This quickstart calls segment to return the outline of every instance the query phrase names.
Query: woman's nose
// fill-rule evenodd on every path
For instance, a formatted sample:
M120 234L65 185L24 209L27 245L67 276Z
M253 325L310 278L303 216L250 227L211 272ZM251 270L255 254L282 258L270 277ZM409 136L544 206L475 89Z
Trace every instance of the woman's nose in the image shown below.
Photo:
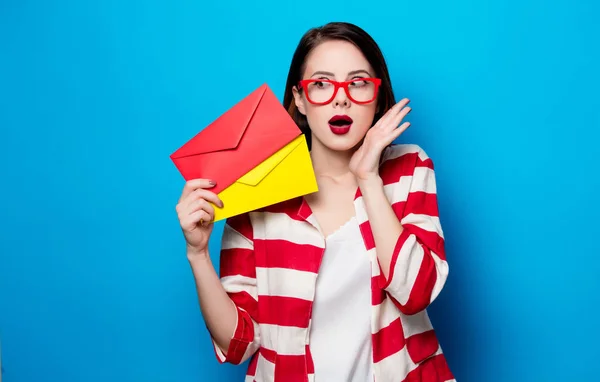
M339 88L334 100L334 105L337 106L342 105L344 106L348 106L349 102L348 98L343 88Z

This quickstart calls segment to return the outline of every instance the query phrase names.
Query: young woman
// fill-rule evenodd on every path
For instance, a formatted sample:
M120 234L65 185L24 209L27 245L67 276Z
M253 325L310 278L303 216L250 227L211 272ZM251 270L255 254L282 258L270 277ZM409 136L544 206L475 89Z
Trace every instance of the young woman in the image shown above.
M346 23L332 23L309 30L302 38L293 57L285 91L284 105L307 137L319 189L316 193L227 219L222 239L219 277L212 265L207 246L213 225L214 208L222 207L222 201L209 189L215 184L206 178L187 181L176 207L187 244L187 256L194 275L201 309L219 361L237 364L249 360L246 381L267 382L417 381L438 382L454 380L425 309L440 293L448 274L436 197L436 185L432 161L418 145L391 144L410 124L403 120L410 111L408 98L395 103L386 63L375 41L359 27Z

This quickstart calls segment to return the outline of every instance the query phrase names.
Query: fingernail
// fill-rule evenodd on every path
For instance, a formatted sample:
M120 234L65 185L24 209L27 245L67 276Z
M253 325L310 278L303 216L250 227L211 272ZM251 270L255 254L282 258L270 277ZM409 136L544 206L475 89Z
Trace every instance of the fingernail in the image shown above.
M209 184L212 186L215 186L216 184L216 182L212 180L209 180Z

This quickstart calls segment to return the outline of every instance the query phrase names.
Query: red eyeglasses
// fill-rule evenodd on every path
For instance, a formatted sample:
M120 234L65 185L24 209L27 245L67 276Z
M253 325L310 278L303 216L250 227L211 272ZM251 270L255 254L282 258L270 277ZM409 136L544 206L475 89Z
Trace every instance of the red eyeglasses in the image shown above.
M299 81L298 85L299 89L306 89L305 94L308 101L313 104L322 105L330 103L334 99L340 87L344 89L346 94L351 101L357 104L366 104L372 102L376 99L379 87L381 83L381 79L377 78L358 78L347 81L340 82L326 79L307 79Z

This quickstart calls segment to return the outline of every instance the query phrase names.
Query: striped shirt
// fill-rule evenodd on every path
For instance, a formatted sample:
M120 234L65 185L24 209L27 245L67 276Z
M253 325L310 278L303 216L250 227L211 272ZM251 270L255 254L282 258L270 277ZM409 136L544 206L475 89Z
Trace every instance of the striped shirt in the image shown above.
M325 250L325 240L306 200L300 197L255 211L227 218L221 242L220 267L221 283L237 308L237 325L226 353L222 352L213 340L213 345L218 361L239 364L249 359L246 382L314 382L314 366L310 350L311 315L319 267ZM440 222L433 162L418 145L399 144L389 146L383 151L379 171L385 194L404 229L398 239L392 255L388 278L382 274L369 221L361 191L357 189L354 199L355 214L371 266L371 327L374 381L379 382L431 382L454 381L426 310L439 294L448 278L448 267L444 247L444 237Z

